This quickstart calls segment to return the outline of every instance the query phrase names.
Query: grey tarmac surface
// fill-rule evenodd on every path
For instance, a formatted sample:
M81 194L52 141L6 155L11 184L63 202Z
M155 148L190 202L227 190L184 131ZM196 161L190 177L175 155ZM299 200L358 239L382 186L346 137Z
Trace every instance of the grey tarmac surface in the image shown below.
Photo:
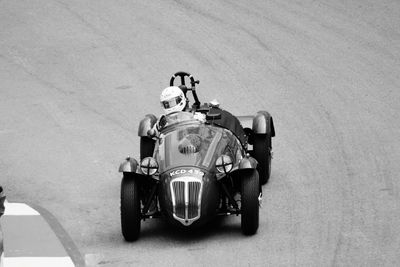
M0 181L10 201L23 201L40 205L53 214L68 233L90 266L400 266L399 186L400 160L400 2L387 0L319 1L139 1L23 0L19 1L2 0L0 6ZM273 142L274 155L271 181L265 187L258 234L249 238L240 234L240 217L227 218L202 231L189 234L173 231L161 221L143 222L141 239L135 243L125 243L120 232L119 209L120 176L117 172L119 162L129 155L138 157L139 140L136 135L139 121L147 113L160 114L159 93L168 84L171 74L180 70L188 71L201 81L197 91L202 101L218 98L224 108L238 115L249 115L266 108L274 117L277 135Z

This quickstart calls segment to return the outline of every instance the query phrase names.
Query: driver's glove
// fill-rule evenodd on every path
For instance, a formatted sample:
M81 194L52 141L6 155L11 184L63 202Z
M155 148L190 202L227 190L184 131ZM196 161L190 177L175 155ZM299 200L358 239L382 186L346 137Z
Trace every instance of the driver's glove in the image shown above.
M157 136L158 132L156 128L154 126L153 128L148 130L147 133L148 136L152 138L156 136Z
M165 115L162 115L159 120L157 127L157 130L161 130L160 129L164 128L167 123L167 119Z

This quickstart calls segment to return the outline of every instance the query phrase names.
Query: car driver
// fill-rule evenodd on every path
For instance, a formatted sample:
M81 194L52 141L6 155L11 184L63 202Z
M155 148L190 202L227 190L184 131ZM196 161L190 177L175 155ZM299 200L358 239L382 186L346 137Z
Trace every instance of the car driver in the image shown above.
M188 107L189 106L189 102L184 93L179 87L175 86L171 86L166 88L161 92L160 99L161 105L164 110L165 114L161 115L153 127L148 131L148 135L152 137L159 135L160 130L166 126L170 123L174 121L174 118L170 116L166 116L175 112L184 111L190 111ZM198 112L193 113L194 118L202 122L206 121L205 115Z

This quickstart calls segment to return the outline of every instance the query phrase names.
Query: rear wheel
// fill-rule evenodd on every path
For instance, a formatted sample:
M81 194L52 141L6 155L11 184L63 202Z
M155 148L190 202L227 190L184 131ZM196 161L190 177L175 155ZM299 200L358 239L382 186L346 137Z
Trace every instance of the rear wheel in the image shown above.
M258 163L257 169L259 173L260 177L260 183L263 185L267 183L270 177L271 169L271 137L270 135L260 134L255 134L253 138L254 138L253 143L253 154Z
M255 169L251 174L246 175L242 178L241 185L241 227L243 235L254 235L257 231L259 224L259 200L258 198L260 193L259 188L259 178L258 173Z
M140 208L139 188L136 179L125 174L121 183L121 223L122 233L126 241L134 241L138 239L140 232L141 217Z

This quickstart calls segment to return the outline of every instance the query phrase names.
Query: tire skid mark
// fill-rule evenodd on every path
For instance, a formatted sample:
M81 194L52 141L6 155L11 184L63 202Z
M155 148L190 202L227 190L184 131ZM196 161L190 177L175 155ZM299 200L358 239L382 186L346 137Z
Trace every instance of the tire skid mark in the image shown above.
M336 128L337 122L327 109L323 109L325 114L326 122L332 132L335 133L336 138L336 142L333 144L339 152L341 165L344 166L344 171L346 178L341 180L345 182L341 186L340 190L342 203L341 202L342 210L342 214L341 221L337 235L337 239L335 248L333 252L331 263L332 266L337 266L345 263L342 255L348 255L351 247L351 238L349 238L349 233L351 233L355 230L353 226L358 225L355 223L356 199L357 196L354 192L356 191L355 186L352 181L356 174L356 172L349 162L352 162L351 156L346 150L344 146L346 143L341 132Z
M104 39L104 40L108 45L111 48L115 51L116 51L117 56L121 62L122 62L127 66L130 71L135 71L135 67L133 65L130 61L125 60L124 54L125 54L121 47L116 43L115 43L113 39L108 36L105 33L98 29L80 14L72 9L69 5L61 1L57 0L52 0L57 3L61 6L88 29L94 34Z
M262 49L276 58L278 63L287 71L289 70L289 66L291 63L291 61L285 57L275 49L275 50L264 42L256 35L236 21L231 22L225 21L218 17L205 12L199 8L195 8L194 3L190 5L184 2L177 0L173 0L182 6L186 9L202 17L209 19L213 22L218 23L225 26L230 29L239 30L245 33L259 45ZM281 27L285 27L283 25L276 20L273 20L264 15L258 15L262 18L266 20L271 23L276 24ZM299 33L291 28L286 27L285 28L287 32L293 34L293 35ZM236 6L239 4L233 3L229 3L234 6Z
M73 127L75 121L72 116L67 115L55 102L47 101L45 101L41 104L47 112L46 113L61 127L65 129L67 129Z
M323 28L328 32L333 34L350 44L349 39L350 41L362 44L356 47L368 48L378 54L383 55L388 58L395 58L395 55L386 49L386 47L376 42L371 42L371 38L365 38L361 35L359 31L353 30L355 25L364 28L368 27L363 23L359 22L353 18L345 16L342 12L337 12L334 14L340 14L340 18L342 23L344 22L352 27L344 26L340 27L337 22L338 21L328 22L325 20L321 20L311 13L302 11L300 8L293 8L293 3L286 4L281 1L277 1L275 5L280 6L282 11L291 13L301 19L305 18L309 21ZM332 7L333 6L322 2L322 5L328 6Z
M183 1L179 0L172 0L176 3L184 8L188 11L196 14L202 17L209 19L215 23L220 23L224 24L225 22L220 18L209 13L205 12L200 8L198 8L196 7L194 2L192 2L189 4Z
M33 78L40 84L46 88L53 89L61 93L65 96L70 97L74 94L72 93L74 92L63 89L55 84L44 79L40 76L32 71L31 70L32 67L29 64L25 59L26 57L20 56L15 56L16 60L14 60L0 53L0 58L4 60L8 63L14 65ZM67 116L54 104L44 104L45 109L49 111L48 113L58 124L64 128L68 128L68 126L72 125L73 119ZM82 100L78 100L79 103L88 110L92 111L94 114L98 115L127 132L132 133L132 129L128 128L124 126L117 120L96 110L96 109L83 102ZM53 115L52 112L56 112Z
M118 120L111 116L107 115L102 112L98 111L96 108L89 105L83 102L81 102L81 105L94 114L104 119L112 124L116 125L117 127L123 130L128 133L129 133L129 136L132 137L132 129L125 126Z
M182 44L178 43L177 47L185 51L186 51L199 61L206 65L218 70L223 69L224 72L231 73L231 77L237 81L236 84L241 84L236 77L238 77L238 72L234 70L233 66L225 59L220 52L216 50L214 46L210 46L205 42L201 42L200 44L205 47L208 54L200 53L201 50L188 43L183 40ZM179 0L172 0L177 4L187 11L196 15L196 16L205 18L209 20L213 23L217 23L221 25L225 25L230 28L231 26L225 21L218 17L203 11L201 8L196 7L194 2L189 4ZM224 66L227 68L216 66L215 59L219 59L219 62ZM208 35L210 31L204 30L201 28L204 35ZM210 56L215 60L209 60ZM173 36L172 33L167 36ZM243 88L243 92L247 89ZM241 64L235 64L236 66ZM211 54L212 56L208 55Z
M0 54L0 57L8 63L17 67L27 74L33 78L38 82L45 87L50 89L54 89L66 96L70 96L73 92L64 89L56 85L55 84L44 79L38 75L32 70L32 66L30 66L28 62L27 64L26 57L19 55L14 55L12 59L4 55Z
M229 60L223 57L223 54L218 52L214 48L209 46L205 42L201 44L206 46L209 53L210 53L221 62L224 67L220 67L215 65L215 63L211 63L207 58L201 54L197 56L199 52L194 50L188 51L197 58L198 58L200 62L206 60L205 64L211 66L215 69L223 69L227 73L231 75L226 75L235 80L235 84L240 87L242 92L248 92L252 94L252 90L248 90L247 86L243 86L240 77L249 70L242 65L240 59L237 60L233 57L229 58ZM253 39L265 50L271 55L272 50L268 47L258 38L248 30L235 21L230 22L226 21L221 18L209 13L205 12L200 8L195 6L195 3L190 3L190 4L177 0L173 0L180 6L190 12L193 13L199 17L202 17L209 20L213 23L219 24L231 30L237 31L241 31L249 35ZM284 58L278 55L276 58L278 59L277 61L283 62ZM288 65L283 64L284 68ZM271 73L275 70L270 69ZM187 51L187 48L182 48ZM287 59L285 62L287 63ZM258 99L258 95L256 98Z
M250 30L242 26L238 21L234 21L230 23L219 18L213 15L209 14L205 12L199 8L194 7L194 3L190 5L181 1L175 1L191 12L203 17L211 20L212 22L221 24L228 28L236 31L240 31L246 34L254 41L253 43L259 46L262 50L266 52L264 56L271 56L277 64L279 66L283 69L283 71L297 80L301 80L305 84L309 84L301 75L301 69L293 64L293 60L285 56L276 49L269 45L264 41L257 35ZM296 36L303 33L298 31L293 28L287 27L283 24L276 20L271 19L264 15L253 12L252 14L256 14L263 19L275 25L275 24L280 28L284 28L285 32L290 34ZM239 72L234 70L239 68L243 71L240 73L246 72L247 68L241 67L241 64L232 65L222 58L217 54L215 54L216 57L221 59L221 60L231 71L233 77L237 77ZM281 71L274 69L269 68L270 72L277 74L282 72ZM304 34L301 38L304 39L309 39L310 37ZM238 4L234 3L229 3L233 6L238 6ZM247 91L247 90L243 88L243 91ZM211 53L214 50L210 49ZM250 13L251 11L246 8ZM237 84L241 84L239 81Z
M237 2L230 1L228 4L237 8L239 8L246 11L246 13L250 15L258 18L263 20L263 22L269 22L264 24L269 24L274 26L280 30L281 32L285 32L286 34L298 36L302 39L308 40L307 39L311 38L311 36L307 34L307 33L303 31L299 31L299 30L293 27L288 26L285 24L279 21L279 19L275 17L272 13L265 13L260 11L261 9L257 10L251 9L248 8L248 5L242 5ZM238 26L244 25L241 23L237 23Z

